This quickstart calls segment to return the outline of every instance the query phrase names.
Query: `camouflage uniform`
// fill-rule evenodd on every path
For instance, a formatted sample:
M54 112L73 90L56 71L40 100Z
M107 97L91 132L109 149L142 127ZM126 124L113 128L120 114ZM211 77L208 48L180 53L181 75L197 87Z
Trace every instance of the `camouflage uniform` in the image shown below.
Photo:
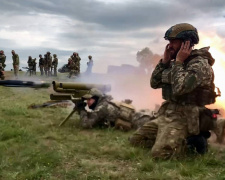
M36 64L36 58L34 58L33 60L32 58L33 68L33 74L36 75L36 66L37 62Z
M3 73L4 69L2 65L2 63L0 63L0 79L3 80L5 79L4 72Z
M6 57L3 50L1 50L0 53L0 62L2 65L3 71L6 66L5 61L6 61Z
M210 96L214 90L212 86L214 77L212 67L214 60L208 50L208 48L204 48L197 50L193 50L188 58L182 63L176 61L164 64L160 61L153 72L150 82L152 88L162 88L163 98L166 100L159 109L157 117L153 120L145 124L139 129L135 133L130 139L131 144L134 145L151 148L151 153L153 157L165 158L169 158L174 155L179 155L184 153L186 146L186 137L193 135L197 135L200 133L199 124L199 114L204 105L214 103L215 98Z
M28 61L27 61L30 74L30 77L33 73L33 60L31 56L29 56L28 59Z
M54 57L52 63L53 68L54 72L54 76L57 76L57 69L58 63L58 59L56 54L54 54L53 57Z
M13 53L12 58L13 62L14 74L16 78L18 78L19 64L19 57L17 53L16 55L14 50L12 50L12 55Z
M42 55L39 55L39 59L40 57L39 62L39 69L40 67L41 76L45 75L44 74L44 58L43 60Z
M216 142L221 144L222 142L223 144L225 133L225 119L221 118L217 118L219 119L217 120L215 128L212 130L215 134L217 138L216 141Z
M44 68L45 76L48 76L48 67L47 54L45 54L44 57Z
M121 102L116 102L112 101L112 97L107 95L103 95L100 91L94 88L90 90L89 94L87 94L82 98L87 99L94 98L92 97L97 95L98 99L97 103L94 108L91 109L94 111L89 112L85 110L80 111L81 125L84 128L90 128L98 126L103 126L108 127L110 126L120 130L125 131L131 130L131 128L136 128L135 123L137 126L137 121L139 124L143 124L143 119L139 117L141 116L135 115L135 117L134 115L134 110L135 111L134 107L128 102L126 100ZM134 125L132 120L136 121L135 122ZM148 118L148 121L152 119ZM133 115L134 116L135 118L133 120ZM148 116L149 117L152 115Z
M48 52L47 53L45 57L45 70L46 76L51 76L51 70L50 72L52 65L52 56L50 54L52 53Z
M79 112L81 121L81 125L82 127L87 129L99 126L109 126L112 124L114 124L118 116L118 108L110 103L109 104L110 98L109 96L105 96L98 90L94 88L89 92L90 93L83 96L84 99L93 98L93 96L99 97L98 98L97 103L90 113L84 109L83 109Z
M68 61L68 66L70 70L69 75L68 77L71 78L73 74L74 75L76 76L80 73L79 72L78 68L76 64L72 59L73 58L69 58Z
M78 74L80 74L80 64L81 58L80 58L78 53L74 52L72 56L72 60L73 60L77 68Z
M145 123L150 121L156 118L157 115L155 111L152 111L148 109L141 109L141 110L135 113L132 118L132 125L133 129L137 129L143 126Z

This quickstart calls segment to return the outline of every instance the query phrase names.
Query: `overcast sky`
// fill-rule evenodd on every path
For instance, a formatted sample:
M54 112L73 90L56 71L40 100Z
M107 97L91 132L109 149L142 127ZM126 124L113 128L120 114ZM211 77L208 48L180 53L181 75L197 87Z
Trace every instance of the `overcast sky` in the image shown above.
M49 51L58 55L60 65L66 63L69 56L75 51L79 53L81 57L82 72L86 69L87 56L92 54L94 61L94 72L106 72L108 64L115 65L128 64L137 65L136 56L137 51L145 47L149 47L154 53L162 54L165 46L167 42L163 38L166 30L175 24L184 22L192 24L198 29L201 42L199 46L217 45L222 52L225 47L225 0L192 0L188 1L180 0L1 0L0 7L0 49L4 50L7 57L7 69L11 69L12 65L11 50L14 49L19 54L21 62L20 67L25 67L29 54L34 58Z

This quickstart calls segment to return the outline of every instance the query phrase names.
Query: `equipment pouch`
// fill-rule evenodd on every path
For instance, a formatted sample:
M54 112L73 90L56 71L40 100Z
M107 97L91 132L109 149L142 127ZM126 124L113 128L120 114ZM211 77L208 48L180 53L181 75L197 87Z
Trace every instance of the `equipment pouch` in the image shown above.
M131 105L125 103L121 103L120 108L120 113L119 117L124 120L129 121L129 122L132 121L132 117L135 111L134 107Z
M213 130L216 126L216 122L217 118L213 116L213 114L212 110L211 110L207 108L203 108L205 109L201 109L199 115L200 116L199 119L199 123L200 131L206 131Z

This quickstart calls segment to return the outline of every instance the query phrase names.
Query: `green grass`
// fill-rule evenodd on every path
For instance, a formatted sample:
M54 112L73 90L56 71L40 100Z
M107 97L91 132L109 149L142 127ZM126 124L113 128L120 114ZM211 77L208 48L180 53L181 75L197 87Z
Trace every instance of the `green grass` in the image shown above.
M131 147L127 139L133 132L122 132L112 129L104 129L82 130L79 126L79 118L76 114L62 127L58 127L59 124L69 113L71 109L58 107L54 108L28 109L28 106L34 103L43 103L49 100L49 96L51 89L43 89L37 90L29 88L9 88L0 86L1 97L0 103L0 180L42 180L46 179L55 180L95 180L99 179L108 180L116 180L120 179L133 180L158 180L178 179L181 180L197 180L202 179L207 180L216 179L220 180L225 179L225 152L217 149L211 148L208 154L204 156L190 156L182 159L165 161L160 160L156 161L151 158L148 150L144 149Z

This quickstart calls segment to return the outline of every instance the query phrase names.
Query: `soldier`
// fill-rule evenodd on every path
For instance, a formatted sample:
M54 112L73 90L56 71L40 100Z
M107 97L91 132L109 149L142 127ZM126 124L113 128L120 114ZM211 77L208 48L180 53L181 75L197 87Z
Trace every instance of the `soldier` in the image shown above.
M33 62L33 74L36 75L36 67L37 61L36 63L36 58L34 58L32 64Z
M88 55L89 61L87 63L87 67L86 74L88 75L92 73L93 62L92 57L90 54L89 57Z
M73 75L76 76L79 74L77 65L76 64L72 59L73 58L69 58L68 61L68 66L70 70L68 78L69 77L70 79Z
M14 70L14 74L16 78L17 79L18 79L18 75L19 65L19 58L18 54L16 54L14 50L11 51L12 55L13 65Z
M48 74L48 65L47 58L47 54L45 54L44 57L44 69L45 75L47 78Z
M47 76L51 76L51 71L50 70L52 66L52 56L49 54L52 54L48 51L46 55L46 60L45 58L46 66Z
M78 53L74 52L72 56L72 60L74 61L76 66L77 66L78 74L80 74L80 64L81 58L80 58Z
M135 146L139 146L151 148L151 153L154 158L168 158L180 155L184 153L186 148L186 141L187 137L200 135L199 123L202 120L198 118L205 108L204 105L215 103L216 94L214 91L214 75L212 67L214 60L208 50L210 48L205 48L192 50L194 44L198 44L199 40L197 29L191 25L186 23L182 23L171 27L165 34L165 39L169 41L165 49L163 59L160 60L152 74L150 82L152 88L162 88L162 97L166 100L159 109L157 117L153 120L144 124L140 129L138 129L130 139L131 144Z
M57 76L57 69L58 63L58 59L56 54L53 54L53 58L54 56L52 64L54 72L54 76Z
M87 101L88 108L92 110L93 111L89 112L85 109L86 104L85 103L81 103L77 106L81 121L81 127L88 129L95 127L110 126L115 123L116 120L118 116L118 108L107 101L111 100L111 98L110 97L103 94L102 92L95 88L92 88L89 93L83 96L83 99Z
M0 63L0 79L3 80L5 79L4 73L4 69L2 65L2 63Z
M39 54L39 66L41 74L42 77L44 74L44 70L43 72L44 66L44 59L43 59L41 54Z
M30 77L33 73L33 60L31 56L29 56L28 59L28 61L27 61L30 74Z
M6 62L6 57L3 50L1 50L0 53L0 63L2 64L3 72L4 70L5 66L6 68L5 60Z
M131 128L136 128L132 121L134 116L135 116L135 108L132 106L130 101L125 100L121 102L116 102L112 101L112 96L103 94L101 91L95 88L92 88L89 93L88 93L81 98L86 101L88 106L92 111L88 112L85 108L86 104L85 103L81 103L77 105L77 109L81 119L81 125L83 128L104 127L114 127L121 130L126 131L133 129ZM136 118L136 122L139 121L140 123L144 119Z

